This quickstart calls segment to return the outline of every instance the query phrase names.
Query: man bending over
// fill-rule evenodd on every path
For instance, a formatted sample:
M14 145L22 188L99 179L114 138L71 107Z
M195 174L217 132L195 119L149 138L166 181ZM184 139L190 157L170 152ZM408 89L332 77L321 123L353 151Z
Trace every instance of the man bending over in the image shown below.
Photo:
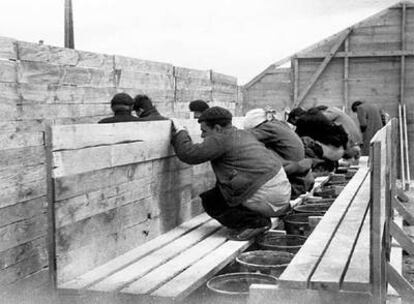
M210 160L216 179L216 186L200 195L204 209L209 215L217 220L224 226L235 229L234 238L238 240L246 240L270 228L271 222L269 217L277 217L285 214L290 207L290 194L291 188L289 182L280 162L273 152L269 150L249 132L245 130L238 129L232 125L232 114L227 110L220 107L211 107L202 113L199 119L203 142L195 145L187 131L173 121L172 143L177 157L182 161L189 164L199 164Z

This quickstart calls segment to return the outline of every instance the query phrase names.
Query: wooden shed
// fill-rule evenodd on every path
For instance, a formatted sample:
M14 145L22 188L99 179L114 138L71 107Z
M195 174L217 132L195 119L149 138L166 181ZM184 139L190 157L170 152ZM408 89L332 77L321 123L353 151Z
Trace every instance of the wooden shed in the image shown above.
M414 2L401 2L382 11L352 26L282 60L271 65L244 86L243 99L243 113L251 109L268 105L278 110L300 106L306 109L321 104L336 106L350 111L350 107L353 101L360 100L375 104L382 109L389 113L391 117L398 117L399 105L406 105L410 158L414 157L414 123L413 119L414 99L414 88L412 80L414 75Z

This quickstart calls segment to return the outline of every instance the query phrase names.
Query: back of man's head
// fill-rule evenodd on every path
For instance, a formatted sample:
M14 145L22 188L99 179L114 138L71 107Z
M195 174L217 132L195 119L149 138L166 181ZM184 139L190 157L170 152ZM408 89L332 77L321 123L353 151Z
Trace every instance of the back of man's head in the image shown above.
M208 103L203 100L194 100L189 103L189 110L193 112L203 112L208 109L209 109L209 107Z
M352 111L355 112L357 111L357 107L363 103L362 101L356 101L352 103L351 108Z
M201 115L198 120L199 123L204 122L210 127L214 127L216 124L221 126L222 127L226 127L230 125L231 125L232 120L232 116L231 112L224 108L216 106L214 106L204 111Z
M294 125L295 125L299 117L306 113L307 112L303 109L299 107L295 108L289 113L287 121L288 122Z
M134 97L135 102L133 107L134 111L138 111L141 109L145 111L151 109L153 106L151 99L146 95L138 95Z
M131 96L125 93L118 93L114 95L111 101L111 107L113 111L113 112L122 111L120 110L130 111L134 103L134 101Z

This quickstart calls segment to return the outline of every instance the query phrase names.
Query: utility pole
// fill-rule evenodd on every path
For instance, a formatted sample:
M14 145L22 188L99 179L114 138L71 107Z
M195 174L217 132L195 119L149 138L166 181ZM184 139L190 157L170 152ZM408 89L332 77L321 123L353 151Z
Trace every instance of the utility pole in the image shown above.
M73 21L72 4L72 0L65 0L65 7L64 20L65 24L64 29L64 44L65 48L69 48L74 49L75 45L74 44L74 36Z

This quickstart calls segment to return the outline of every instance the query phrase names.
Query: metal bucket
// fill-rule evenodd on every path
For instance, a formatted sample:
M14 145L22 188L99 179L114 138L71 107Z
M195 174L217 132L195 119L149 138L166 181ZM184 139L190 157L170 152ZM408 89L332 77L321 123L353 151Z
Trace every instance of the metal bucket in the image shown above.
M264 250L256 250L254 251L245 252L239 255L236 259L237 263L239 263L241 271L250 272L259 272L263 274L269 274L275 277L278 278L288 265L292 259L294 255L291 253L282 251Z
M336 198L342 190L343 190L344 186L334 185L326 185L328 186L324 186L319 189L315 190L313 194L315 196L319 196L323 198Z
M309 222L309 216L323 216L323 214L319 213L294 213L296 214L291 214L287 216L283 219L285 227L287 234L305 236L307 237L312 231L314 227L310 227Z
M300 206L317 204L321 204L328 205L328 206L332 205L335 200L335 198L325 198L317 197L313 197L311 198L305 198L300 205Z
M294 254L297 253L305 242L307 238L303 236L295 235L287 235L289 234L284 235L270 231L256 240L259 247L265 250L272 250L289 252Z
M311 204L295 206L293 210L297 213L307 213L324 214L330 207L330 205L328 204L318 204L314 203L316 204Z
M217 276L210 279L207 283L207 287L211 292L210 303L238 303L247 303L250 285L255 284L264 284L277 285L277 278L266 274L246 272L240 272L236 273L230 273Z

